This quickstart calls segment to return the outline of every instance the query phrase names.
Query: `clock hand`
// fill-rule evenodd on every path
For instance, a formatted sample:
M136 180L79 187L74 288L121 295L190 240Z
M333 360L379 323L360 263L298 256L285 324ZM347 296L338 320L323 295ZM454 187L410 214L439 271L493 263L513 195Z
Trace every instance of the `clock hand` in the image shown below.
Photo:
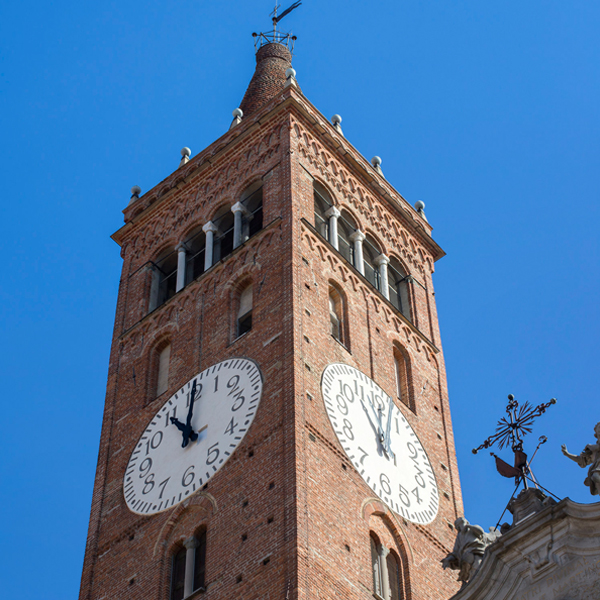
M183 435L184 437L182 446L185 447L191 439L192 443L198 439L198 434L192 430L191 421L192 420L194 403L197 390L197 385L195 379L191 391L190 404L186 421L186 430Z
M374 408L368 401L366 406L365 403L361 398L360 400L361 404L364 410L367 415L369 422L375 433L379 444L382 444L383 438L383 434L379 418ZM371 418L367 406L369 407L375 416L376 425Z
M395 456L391 449L391 426L393 406L393 401L391 397L389 399L389 406L387 423L385 437L385 444L384 444L387 454L392 458Z
M171 423L175 425L180 431L184 432L185 430L185 425L178 419L174 417L171 417L170 419Z

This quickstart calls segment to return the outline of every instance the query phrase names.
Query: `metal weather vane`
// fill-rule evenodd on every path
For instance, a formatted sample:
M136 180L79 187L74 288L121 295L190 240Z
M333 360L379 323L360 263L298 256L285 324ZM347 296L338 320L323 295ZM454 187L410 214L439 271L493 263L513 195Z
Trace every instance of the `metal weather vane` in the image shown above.
M531 463L540 446L548 440L545 436L541 436L537 447L530 462L523 449L523 439L527 434L532 432L532 426L535 419L545 413L548 407L556 403L556 399L552 398L549 402L534 407L527 401L521 407L511 393L508 397L508 403L506 409L507 416L499 420L494 434L486 439L481 445L473 450L473 454L477 454L479 450L489 448L498 443L499 449L510 446L515 456L513 467L494 454L490 453L495 459L498 472L505 477L514 477L517 487L521 481L527 488L527 480L533 481L537 485L530 468Z
M289 34L283 34L277 31L277 25L282 19L302 4L301 0L298 0L282 12L278 13L279 9L281 5L276 2L274 10L271 13L273 28L272 33L254 33L252 34L255 39L255 45L257 48L262 45L274 42L289 45L293 53L293 48L296 37Z

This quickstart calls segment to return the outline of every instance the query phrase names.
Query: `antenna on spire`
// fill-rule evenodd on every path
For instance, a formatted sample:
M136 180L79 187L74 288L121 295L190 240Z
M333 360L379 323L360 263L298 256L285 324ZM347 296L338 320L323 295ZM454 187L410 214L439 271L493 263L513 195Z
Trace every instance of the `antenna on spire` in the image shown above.
M277 31L277 26L280 20L282 19L302 4L301 0L298 0L278 15L281 5L276 2L274 10L269 14L272 18L273 27L273 31L271 34L259 33L261 34L254 33L252 34L255 39L255 47L257 50L265 44L272 43L278 43L286 45L293 53L294 43L297 38L289 34L283 34ZM291 42L291 49L290 46L290 40Z

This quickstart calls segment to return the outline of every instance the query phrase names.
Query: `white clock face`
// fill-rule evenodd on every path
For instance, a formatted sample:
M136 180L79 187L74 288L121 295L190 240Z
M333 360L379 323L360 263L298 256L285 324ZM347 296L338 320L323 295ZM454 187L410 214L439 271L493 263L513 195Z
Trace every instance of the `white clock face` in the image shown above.
M321 387L328 415L334 430L347 456L371 489L394 511L410 521L421 524L431 523L438 512L439 497L434 473L424 448L408 422L389 396L372 380L360 371L350 366L338 363L329 365L323 373Z
M262 375L254 361L238 358L220 362L195 376L171 397L155 415L141 436L131 455L124 478L124 494L128 508L138 514L153 514L171 508L202 487L225 463L244 437L251 425L260 402L262 390Z

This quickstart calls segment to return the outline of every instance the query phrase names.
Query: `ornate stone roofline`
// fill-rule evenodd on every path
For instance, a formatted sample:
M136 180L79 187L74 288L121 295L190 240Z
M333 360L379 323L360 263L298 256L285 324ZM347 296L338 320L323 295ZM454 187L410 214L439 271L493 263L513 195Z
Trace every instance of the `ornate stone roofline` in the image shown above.
M576 563L590 561L597 566L600 562L597 538L600 527L600 503L580 504L566 498L519 522L487 549L481 566L469 584L453 596L450 600L486 600L492 598L499 600L518 598L541 598L543 587L561 587L554 582L574 583L571 579L575 574ZM555 596L550 594L545 596L549 600Z
M268 121L289 108L294 108L313 125L317 125L322 137L337 155L362 176L365 187L370 188L398 215L408 229L412 231L430 251L435 262L446 254L431 237L432 226L423 219L401 194L386 181L347 139L343 137L325 117L298 91L291 85L234 128L227 132L193 158L188 163L177 169L145 194L123 210L126 223L110 237L120 246L136 224L145 222L158 205L164 203L180 185L189 181L191 177L199 175L223 157L234 145L250 136Z

